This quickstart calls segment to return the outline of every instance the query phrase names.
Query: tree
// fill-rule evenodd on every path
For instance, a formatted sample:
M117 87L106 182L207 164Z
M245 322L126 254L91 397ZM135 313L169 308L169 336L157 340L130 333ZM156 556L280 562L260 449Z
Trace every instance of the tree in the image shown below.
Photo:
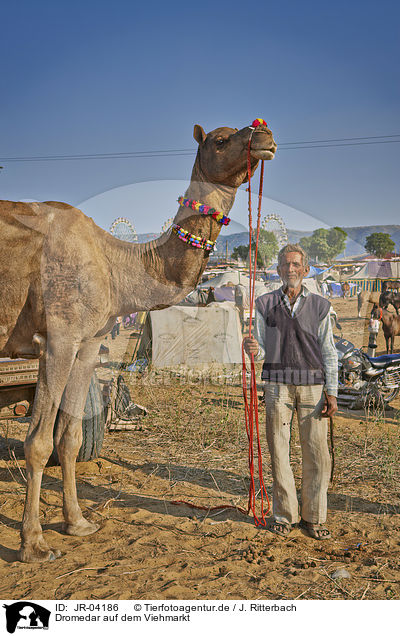
M257 267L261 268L266 267L271 263L278 252L279 248L278 242L274 233L261 229L260 230L257 254ZM231 255L234 260L247 260L249 253L249 245L241 245L234 248ZM253 239L252 244L252 254L254 257L255 247L255 242Z
M274 233L267 231L261 228L259 233L258 256L261 256L263 266L266 267L272 263L277 254L279 250L279 245L276 237Z
M307 253L310 258L325 262L330 262L345 249L347 234L342 228L338 227L327 229L318 229L313 232L312 236L308 237L304 237L300 240L300 244Z
M391 239L389 233L375 232L370 235L366 238L365 249L371 254L373 254L379 257L383 257L384 255L393 251L395 247L395 242Z
M247 259L249 250L248 246L244 245L241 245L234 248L231 255L232 259L237 261L241 260L245 261Z

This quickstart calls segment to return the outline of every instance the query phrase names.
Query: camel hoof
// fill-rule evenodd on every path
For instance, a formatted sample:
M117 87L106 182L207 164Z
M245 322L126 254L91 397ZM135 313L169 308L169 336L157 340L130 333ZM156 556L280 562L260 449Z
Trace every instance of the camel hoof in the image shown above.
M18 560L24 563L41 562L50 562L54 561L61 556L61 552L58 550L54 550L29 547L30 548L25 547L18 550Z
M68 535L77 536L86 536L95 533L100 527L100 525L95 523L90 522L82 518L80 521L74 524L64 524L64 530Z

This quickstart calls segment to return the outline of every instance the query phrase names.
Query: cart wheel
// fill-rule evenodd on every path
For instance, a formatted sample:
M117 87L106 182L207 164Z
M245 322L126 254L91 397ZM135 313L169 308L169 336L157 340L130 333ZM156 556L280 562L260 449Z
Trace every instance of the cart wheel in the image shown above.
M82 444L77 457L77 461L82 462L88 461L99 456L102 446L104 438L105 422L105 410L103 402L102 394L96 374L92 376L86 401L82 423ZM59 465L59 461L56 449L54 446L52 454L47 465ZM55 431L57 430L58 420L58 414L55 424Z

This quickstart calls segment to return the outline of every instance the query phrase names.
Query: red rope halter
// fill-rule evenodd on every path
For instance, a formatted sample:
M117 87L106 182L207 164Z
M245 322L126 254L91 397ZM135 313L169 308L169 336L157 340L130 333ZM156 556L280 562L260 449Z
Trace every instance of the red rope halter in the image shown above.
M250 393L249 398L246 377L246 364L244 348L242 343L242 383L245 411L245 422L247 435L249 443L249 459L250 482L248 504L248 512L252 509L255 525L266 526L265 515L270 511L270 504L263 479L262 468L262 455L259 431L258 404L257 386L255 373L254 354L250 355ZM252 334L252 321L254 305L255 283L257 264L257 258L261 216L261 211L264 169L264 160L261 161L260 182L258 196L258 209L254 259L252 259L252 212L251 189L251 134L249 139L247 156L248 190L249 232L249 273L250 281L249 306L250 310L249 321L249 338ZM258 457L259 489L261 502L261 519L256 515L256 496L254 472L254 426L256 430L257 453ZM264 497L268 508L264 509ZM254 260L254 268L251 264Z
M255 372L254 355L250 354L250 378L249 397L246 376L246 362L244 348L242 343L242 385L245 409L245 419L246 431L249 443L248 457L250 476L250 483L247 510L238 506L225 504L211 507L199 505L183 500L174 500L169 503L176 505L185 504L195 509L211 511L227 509L234 509L247 516L252 509L255 526L266 526L265 516L270 510L270 503L263 480L262 467L262 455L259 430L257 384ZM249 318L249 334L251 338L253 309L254 309L255 281L257 265L257 257L261 217L261 212L264 170L264 160L261 161L260 182L258 196L258 203L257 224L254 257L254 269L252 265L252 212L251 189L251 142L253 130L250 135L247 152L248 196L249 226L249 275L250 279L249 302L250 313ZM256 495L254 469L254 426L256 430L256 436L258 463L260 501L261 507L261 518L256 515ZM265 124L264 120L255 120L253 124L254 129L260 124ZM263 503L267 504L266 510Z

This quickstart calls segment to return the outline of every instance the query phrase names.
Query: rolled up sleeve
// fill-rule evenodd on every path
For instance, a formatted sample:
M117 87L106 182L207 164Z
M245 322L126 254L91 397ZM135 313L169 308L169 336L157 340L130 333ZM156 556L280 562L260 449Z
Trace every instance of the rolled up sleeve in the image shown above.
M264 360L266 352L265 349L265 322L263 317L261 313L256 309L255 314L254 335L259 345L259 350L257 356L254 358L257 360Z
M320 323L318 331L318 341L320 346L323 362L325 374L325 386L326 390L329 395L337 396L338 390L338 357L336 347L334 341L330 316L330 312Z

